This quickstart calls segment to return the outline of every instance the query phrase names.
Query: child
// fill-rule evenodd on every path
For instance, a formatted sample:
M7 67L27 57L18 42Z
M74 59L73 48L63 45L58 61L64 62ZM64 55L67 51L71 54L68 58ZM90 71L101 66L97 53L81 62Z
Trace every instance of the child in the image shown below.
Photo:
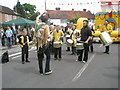
M26 62L31 62L28 60L28 56L29 42L29 37L27 35L27 31L25 30L23 30L22 34L23 34L20 38L19 43L20 41L20 46L22 50L22 64L26 63L25 62L24 57L25 54L26 56Z

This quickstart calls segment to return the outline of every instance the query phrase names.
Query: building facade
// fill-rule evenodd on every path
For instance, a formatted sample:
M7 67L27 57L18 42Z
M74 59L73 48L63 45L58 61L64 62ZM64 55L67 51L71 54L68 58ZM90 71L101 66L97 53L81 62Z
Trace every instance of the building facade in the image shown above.
M20 15L14 12L14 11L7 7L3 6L0 5L0 23L6 22L14 19L20 18Z

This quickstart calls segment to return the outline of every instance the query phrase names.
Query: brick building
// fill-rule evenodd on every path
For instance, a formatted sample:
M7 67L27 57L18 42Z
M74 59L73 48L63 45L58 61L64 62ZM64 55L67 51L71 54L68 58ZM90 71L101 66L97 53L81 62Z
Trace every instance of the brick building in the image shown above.
M0 23L6 22L11 20L16 19L20 17L20 15L14 12L14 11L7 7L3 6L0 5Z

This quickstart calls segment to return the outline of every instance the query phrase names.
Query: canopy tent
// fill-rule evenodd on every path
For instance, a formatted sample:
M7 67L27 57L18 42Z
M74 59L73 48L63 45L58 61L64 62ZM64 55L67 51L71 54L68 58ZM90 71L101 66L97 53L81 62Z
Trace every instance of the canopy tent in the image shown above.
M31 25L35 25L35 22L24 18L18 18L7 22L3 22L2 25L5 26L7 25L10 26L14 23L16 25L22 25L26 26Z

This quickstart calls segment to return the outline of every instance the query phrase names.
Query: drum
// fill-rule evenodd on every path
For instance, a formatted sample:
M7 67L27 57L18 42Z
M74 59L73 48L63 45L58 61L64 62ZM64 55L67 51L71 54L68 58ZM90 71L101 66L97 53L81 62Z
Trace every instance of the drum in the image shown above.
M70 35L66 35L67 40L69 37L70 39Z
M58 48L61 47L61 42L59 41L57 41L52 44L54 44L54 48Z
M101 41L104 46L107 46L113 43L113 42L109 34L107 33L109 32L104 31L106 32L101 33L100 36Z
M77 50L81 50L84 49L83 43L77 43L76 48Z
M72 39L68 39L67 41L67 45L68 47L73 46L73 40Z

